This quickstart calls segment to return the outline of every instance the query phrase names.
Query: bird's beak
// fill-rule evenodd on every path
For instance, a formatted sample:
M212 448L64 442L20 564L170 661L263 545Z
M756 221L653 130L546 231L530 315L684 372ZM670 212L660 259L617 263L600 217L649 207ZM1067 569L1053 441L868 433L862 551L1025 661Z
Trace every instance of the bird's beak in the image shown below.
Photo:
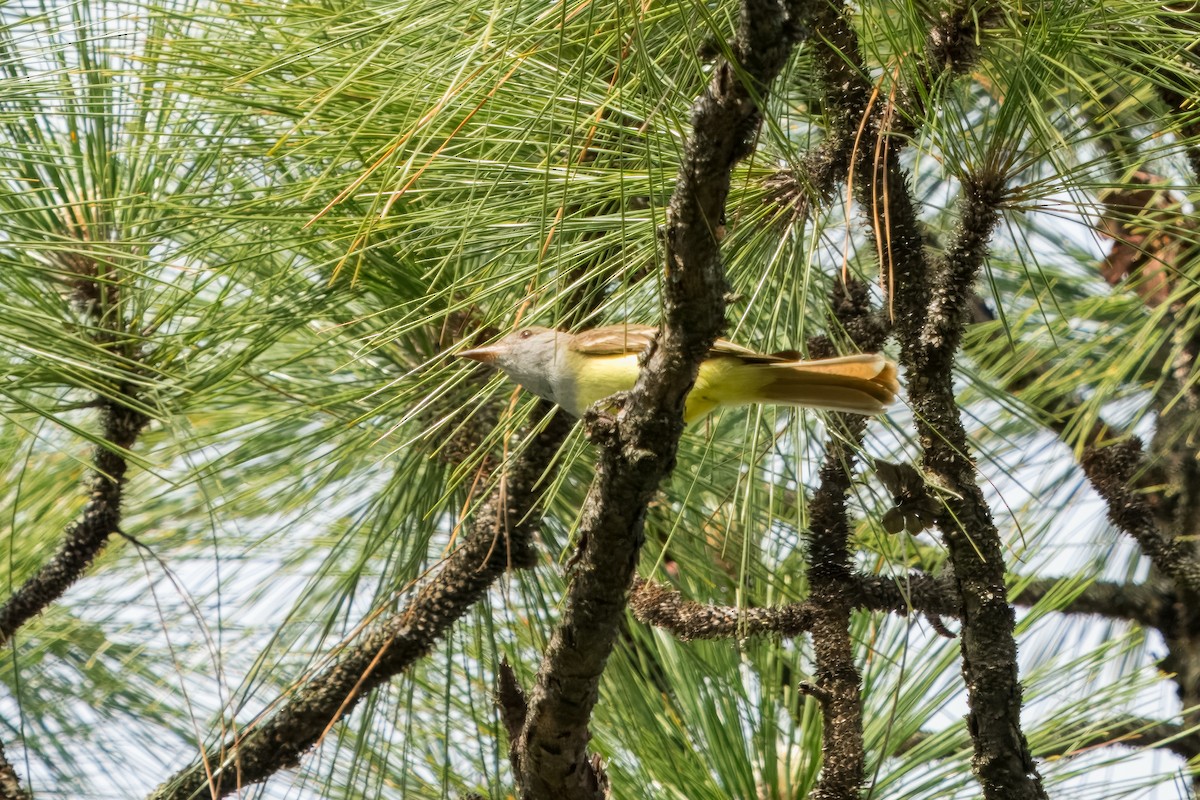
M461 351L454 355L458 356L456 357L470 359L485 364L489 364L495 361L501 352L500 345L491 345L493 346L472 349Z

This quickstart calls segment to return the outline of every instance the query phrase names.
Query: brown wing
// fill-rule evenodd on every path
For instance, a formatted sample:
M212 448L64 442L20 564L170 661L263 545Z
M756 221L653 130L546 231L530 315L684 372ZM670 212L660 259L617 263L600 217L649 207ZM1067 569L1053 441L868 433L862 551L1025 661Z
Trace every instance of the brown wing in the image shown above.
M650 326L637 324L618 324L581 331L575 335L571 343L571 348L586 355L621 355L640 352L648 347L658 329Z
M605 326L579 332L574 337L571 347L578 352L590 355L622 355L630 353L639 353L647 348L658 330L654 327L633 323ZM788 361L789 354L766 355L719 338L713 345L709 352L710 357L735 356L758 363Z

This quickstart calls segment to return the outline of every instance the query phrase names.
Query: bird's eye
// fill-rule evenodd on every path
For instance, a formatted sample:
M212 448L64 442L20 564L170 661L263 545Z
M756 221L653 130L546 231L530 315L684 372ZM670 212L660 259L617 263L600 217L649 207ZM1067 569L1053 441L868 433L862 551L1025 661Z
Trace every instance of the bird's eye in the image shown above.
M528 339L532 335L533 331L527 329L520 332L520 338L524 339Z

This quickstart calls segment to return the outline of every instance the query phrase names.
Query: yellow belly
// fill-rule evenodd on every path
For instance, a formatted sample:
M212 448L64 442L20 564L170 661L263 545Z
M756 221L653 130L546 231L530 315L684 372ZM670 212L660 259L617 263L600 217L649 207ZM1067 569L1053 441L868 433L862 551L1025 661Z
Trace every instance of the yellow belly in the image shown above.
M755 402L760 398L762 386L769 378L765 371L752 369L734 357L708 359L701 364L696 382L688 397L685 409L685 422L690 423L702 418L721 406L735 406ZM560 398L560 403L573 414L580 416L594 403L617 392L631 389L635 384L639 370L636 355L588 356L586 368L578 370L574 397Z
M575 372L576 378L575 389L572 396L560 398L560 404L573 415L580 416L596 402L615 393L631 389L636 382L639 372L636 353L625 355L576 357Z

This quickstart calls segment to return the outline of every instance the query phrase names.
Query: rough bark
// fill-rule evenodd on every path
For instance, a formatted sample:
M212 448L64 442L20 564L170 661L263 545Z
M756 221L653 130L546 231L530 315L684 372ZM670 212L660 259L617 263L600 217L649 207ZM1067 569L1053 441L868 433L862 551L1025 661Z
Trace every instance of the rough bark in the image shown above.
M15 769L7 759L4 751L0 748L0 800L29 800L30 795L22 786L18 775Z
M849 547L850 529L846 506L846 497L851 485L856 449L860 447L866 426L866 418L839 414L846 431L829 437L818 488L809 505L811 519L808 543L808 575L813 606L812 641L815 663L815 684L822 709L823 726L821 774L811 796L817 800L854 800L859 796L865 776L865 753L862 728L861 676L855 661L850 631L854 584Z
M911 208L897 209L893 196L892 254L896 272L897 331L926 473L937 484L949 490L945 509L938 519L956 579L962 613L963 670L968 692L968 722L975 748L974 767L986 798L1042 798L1046 796L1020 726L1021 690L1017 675L1014 611L1006 599L1004 554L997 530L978 484L967 438L953 392L953 367L975 281L986 254L986 244L996 223L1003 194L1003 176L984 172L966 177L959 229L939 265L927 264L918 241L901 232L915 230ZM904 177L896 173L890 184L903 185Z
M658 340L647 357L639 379L616 419L594 417L589 421L590 437L600 448L595 478L580 517L581 555L564 603L563 617L544 654L535 684L529 693L525 727L512 742L519 794L525 800L593 799L607 796L607 783L597 761L588 757L589 719L596 702L600 677L617 635L642 542L645 511L661 480L673 470L686 394L711 343L723 330L727 287L719 246L732 167L751 152L761 118L760 104L770 84L785 63L795 38L797 10L774 0L744 0L732 49L738 68L721 61L707 89L693 106L691 131L667 215L663 319Z
M81 576L103 549L110 536L120 530L122 497L128 469L125 455L150 420L145 414L110 399L102 399L99 403L102 410L102 443L96 445L93 457L94 471L89 482L89 499L79 520L68 527L58 552L15 592L0 608L0 645L7 643L22 625L61 597Z
M744 608L703 604L685 600L681 594L660 584L640 580L635 583L630 609L641 622L665 629L681 640L729 638L748 638L756 636L794 637L811 631L817 604L811 599L785 605L760 608ZM956 618L958 614L954 587L942 579L915 572L900 579L852 574L846 593L853 608L858 610L888 612L900 615L918 614Z
M850 178L854 193L867 212L885 280L892 289L892 311L927 474L955 496L939 519L953 565L963 623L962 652L970 709L968 722L975 748L974 767L986 798L1041 798L1046 796L1019 725L1021 688L1017 678L1013 612L1005 594L1005 566L997 530L975 480L976 473L953 392L953 365L977 273L981 266L1003 193L1002 176L984 171L967 177L958 233L937 265L927 259L906 176L898 161L899 137L883 137L890 118L867 82L857 39L842 8L830 5L817 21L827 45L816 54L826 88L824 101L841 145L831 149L834 168L851 156ZM976 56L975 31L963 33L989 14L990 4L965 3L932 31L927 47L928 75L964 71ZM906 109L910 120L920 117L922 107ZM844 151L853 129L853 151Z
M177 773L150 796L156 800L189 800L224 797L296 764L300 757L317 743L328 727L348 715L365 696L428 653L458 619L462 617L508 569L532 566L535 555L532 537L538 523L534 511L538 496L535 488L570 427L565 415L557 413L548 427L534 437L499 488L479 510L467 536L434 577L417 591L402 611L377 625L356 645L348 649L337 664L300 685L274 713L207 752L202 759Z

